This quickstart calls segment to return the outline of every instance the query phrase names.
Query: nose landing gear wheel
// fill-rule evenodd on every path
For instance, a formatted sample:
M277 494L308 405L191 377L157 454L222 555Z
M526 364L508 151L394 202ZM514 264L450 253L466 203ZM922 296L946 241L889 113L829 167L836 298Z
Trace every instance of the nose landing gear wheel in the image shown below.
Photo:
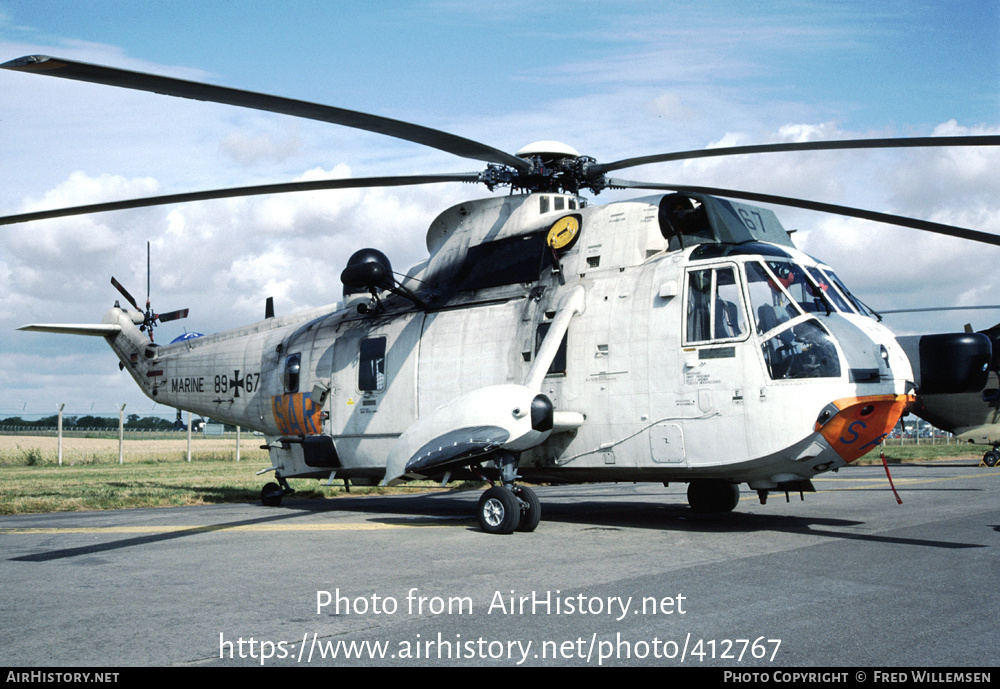
M280 506L284 493L282 488L278 483L272 482L265 484L261 491L261 501L264 506Z
M513 492L503 487L495 486L486 490L479 500L477 516L481 527L485 532L495 534L511 534L518 526L521 519L521 509L520 504Z

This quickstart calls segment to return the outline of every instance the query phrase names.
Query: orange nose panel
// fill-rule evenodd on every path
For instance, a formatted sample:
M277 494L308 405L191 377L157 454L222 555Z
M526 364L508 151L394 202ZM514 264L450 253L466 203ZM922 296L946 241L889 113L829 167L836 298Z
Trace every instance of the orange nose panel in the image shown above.
M815 430L821 433L831 446L844 461L849 463L859 458L877 446L884 437L889 434L906 410L916 399L911 395L880 395L842 399L833 402L832 406L836 408L836 413L825 410L816 424Z

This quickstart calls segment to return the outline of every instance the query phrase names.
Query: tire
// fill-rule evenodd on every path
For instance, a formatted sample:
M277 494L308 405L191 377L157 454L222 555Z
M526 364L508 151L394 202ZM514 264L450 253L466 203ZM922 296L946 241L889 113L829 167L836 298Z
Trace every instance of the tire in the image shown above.
M261 501L264 506L269 506L273 507L280 506L284 493L279 483L271 482L266 484L261 491Z
M987 467L993 467L997 465L998 461L1000 461L1000 451L996 450L991 450L984 453L983 461Z
M739 499L739 486L723 479L698 479L690 482L687 493L689 504L693 511L702 514L730 513L737 506Z
M540 522L541 512L541 507L539 499L533 490L525 486L516 486L513 490L516 497L528 505L526 508L522 506L520 521L515 530L523 532L531 532L535 530Z
M520 503L511 491L502 487L495 486L486 490L481 497L478 504L478 518L480 525L484 532L495 534L510 534L518 527L521 516Z

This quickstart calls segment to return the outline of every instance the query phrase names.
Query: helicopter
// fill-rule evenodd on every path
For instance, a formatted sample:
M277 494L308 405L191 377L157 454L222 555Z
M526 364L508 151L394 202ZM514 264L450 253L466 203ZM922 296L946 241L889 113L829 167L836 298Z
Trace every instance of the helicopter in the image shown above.
M910 412L938 428L954 434L960 442L992 446L983 453L982 463L989 467L995 467L1000 461L1000 323L978 333L987 336L991 340L992 353L988 367L988 381L982 390L962 392L931 392L920 395ZM967 324L966 332L972 333L972 326Z
M998 245L1000 238L973 230L847 207L738 190L625 180L608 173L652 163L705 157L841 149L998 145L998 136L937 137L788 143L663 153L601 163L558 141L538 141L512 154L438 130L355 111L190 81L44 56L29 56L5 63L2 68L256 109L372 131L487 164L485 170L447 174L349 178L200 191L5 216L0 224L216 198L313 190L463 182L510 193L462 202L442 211L426 231L428 258L400 274L376 247L357 250L342 271L342 300L304 313L276 316L269 302L262 321L227 331L161 344L153 341L153 328L166 318L140 306L114 277L111 282L123 297L97 324L29 324L21 330L103 337L145 395L160 403L263 433L275 478L260 491L264 505L277 505L293 490L288 479L342 480L350 485L394 485L413 480L481 480L489 484L476 505L479 525L488 533L532 532L541 523L541 503L528 483L686 482L689 506L699 514L734 511L744 482L764 503L771 492L812 492L812 477L845 466L875 448L922 395L979 393L986 384L992 344L984 334L954 333L922 336L906 349L826 264L798 250L775 213L757 202L852 216ZM642 189L651 195L596 206L580 193L609 189Z

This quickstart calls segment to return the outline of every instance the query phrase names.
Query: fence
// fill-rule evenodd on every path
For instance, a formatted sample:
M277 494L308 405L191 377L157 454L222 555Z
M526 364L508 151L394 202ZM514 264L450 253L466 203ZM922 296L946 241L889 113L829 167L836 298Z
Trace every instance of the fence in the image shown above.
M911 435L899 437L888 437L884 439L883 444L889 446L933 445L937 444L952 445L960 443L952 434L944 432L938 432L922 436Z
M125 428L123 432L124 440L137 440L176 439L186 437L186 428L179 430L153 429L131 429ZM63 428L63 438L92 438L117 439L119 435L117 428L100 427L90 428ZM58 437L58 427L10 426L0 426L0 435L20 436ZM192 430L192 436L230 439L236 441L237 431L224 431L220 434L216 432L208 433ZM260 437L256 432L249 432L241 430L241 437L245 439L253 435Z
M264 438L255 432L237 431L208 434L193 431L189 439L186 430L176 431L130 429L124 431L120 438L117 430L105 428L63 430L61 436L55 427L41 428L17 426L13 427L0 427L0 464L15 465L49 463L96 463L136 461L190 461L194 459L267 460L268 452L260 449Z

